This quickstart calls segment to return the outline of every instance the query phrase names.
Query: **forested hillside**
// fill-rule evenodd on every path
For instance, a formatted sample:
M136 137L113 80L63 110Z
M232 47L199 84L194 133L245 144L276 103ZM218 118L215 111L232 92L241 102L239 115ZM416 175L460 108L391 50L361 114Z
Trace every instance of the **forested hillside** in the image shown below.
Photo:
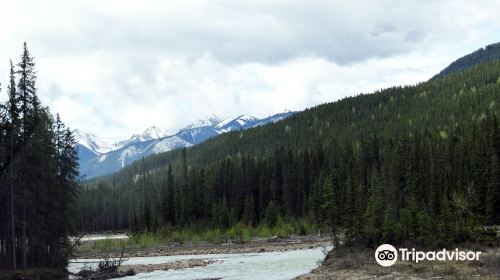
M47 107L41 105L36 93L36 75L35 64L25 44L19 63L14 66L11 62L10 77L6 93L9 99L0 105L0 270L21 268L25 269L29 268L50 267L65 271L71 247L68 237L76 232L75 222L77 186L76 182L78 175L75 145L71 131L65 127L58 116L54 118Z
M479 49L472 53L458 59L452 63L433 78L440 78L450 74L460 72L466 70L475 65L495 60L500 60L500 43L496 43L487 46L483 48Z
M148 157L114 175L87 182L80 201L80 228L85 231L119 230L150 231L188 227L225 229L236 224L276 226L281 221L302 221L345 234L347 241L362 241L372 245L387 242L398 243L408 241L433 246L487 238L483 225L500 224L500 130L497 118L500 108L500 62L496 61L476 66L469 70L412 86L391 88L370 94L353 97L308 109L278 123L243 131L226 134L194 147Z

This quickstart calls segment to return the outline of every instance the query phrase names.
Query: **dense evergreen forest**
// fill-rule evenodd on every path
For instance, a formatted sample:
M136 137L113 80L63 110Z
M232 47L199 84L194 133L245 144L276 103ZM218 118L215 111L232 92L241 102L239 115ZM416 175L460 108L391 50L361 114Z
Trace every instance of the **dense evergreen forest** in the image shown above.
M498 119L500 108L500 61L475 66L464 72L449 75L413 86L395 87L310 108L278 123L243 131L228 133L191 148L155 155L138 162L113 175L86 182L80 198L80 230L85 231L126 230L155 232L188 227L225 229L236 224L276 226L280 221L308 221L321 228L333 231L335 237L342 237L345 242L361 242L372 246L386 241L395 244L410 242L427 246L440 246L468 241L487 241L490 234L484 226L500 224L500 130Z
M25 45L19 63L15 66L11 63L10 80L7 86L7 101L0 106L0 269L7 269L43 267L50 267L65 270L70 250L69 235L75 233L76 201L78 172L77 167L77 157L74 147L74 139L69 129L65 127L58 116L54 118L47 107L41 105L36 93L36 74L34 61Z

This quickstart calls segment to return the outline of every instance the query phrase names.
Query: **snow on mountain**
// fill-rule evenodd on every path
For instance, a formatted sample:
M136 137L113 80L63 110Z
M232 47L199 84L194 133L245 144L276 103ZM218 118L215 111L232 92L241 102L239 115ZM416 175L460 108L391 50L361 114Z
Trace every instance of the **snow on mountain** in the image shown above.
M212 115L204 119L200 119L184 128L180 130L185 130L203 127L213 126L220 122L221 120L214 114L212 114Z
M143 133L134 135L128 140L131 141L146 141L154 139L158 139L166 136L167 135L167 131L159 128L155 126L151 126L153 127L147 128Z
M97 154L105 153L110 151L116 148L110 141L100 137L92 133L76 130L74 133L75 137L75 141L89 150Z
M153 126L146 129L141 133L136 134L132 135L129 139L118 142L116 144L117 147L123 147L136 142L141 142L162 138L168 135L168 134L167 130L162 129L155 126Z
M168 132L162 129L155 126L151 126L153 127L148 128L141 133L135 134L126 140L114 142L111 140L102 138L92 133L76 130L75 133L75 139L77 143L95 153L96 154L104 154L114 150L116 150L135 142L142 142L150 140L162 138L167 136Z
M245 115L241 115L234 119L227 119L222 121L215 125L216 128L222 133L237 130L244 129L249 127L254 123L258 121L258 119L252 116Z
M179 131L176 135L177 136L185 141L186 141L194 145L202 142L208 139L216 136L220 134L221 133L212 126L204 126L202 127L196 127L188 129L183 129Z
M137 160L150 155L185 147L189 147L197 144L226 132L246 129L282 120L295 112L285 112L261 119L251 116L245 115L241 115L237 117L223 120L214 115L196 122L180 130L175 135L169 135L163 130L157 127L150 127L140 134L135 134L127 140L111 143L90 133L84 133L77 131L76 138L78 145L78 151L81 175L87 179L98 176L110 174L115 172Z
M177 136L172 136L174 137L169 137L161 139L153 144L150 148L150 150L153 154L157 154L163 152L172 150L178 148L185 147L189 147L194 145L182 139Z
M285 110L284 112L273 115L259 120L251 126L254 127L256 127L264 125L271 123L274 123L282 120L285 119L296 112Z

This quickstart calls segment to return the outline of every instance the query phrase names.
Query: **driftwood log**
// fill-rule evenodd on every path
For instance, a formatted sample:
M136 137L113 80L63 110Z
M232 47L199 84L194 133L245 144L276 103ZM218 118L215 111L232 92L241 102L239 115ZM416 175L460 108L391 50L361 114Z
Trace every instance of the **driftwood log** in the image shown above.
M135 275L135 270L131 269L124 271L119 271L119 268L125 260L123 257L124 249L124 245L122 247L121 255L119 259L111 259L108 254L103 260L99 262L97 269L84 268L79 272L74 275L78 277L83 280L103 280Z

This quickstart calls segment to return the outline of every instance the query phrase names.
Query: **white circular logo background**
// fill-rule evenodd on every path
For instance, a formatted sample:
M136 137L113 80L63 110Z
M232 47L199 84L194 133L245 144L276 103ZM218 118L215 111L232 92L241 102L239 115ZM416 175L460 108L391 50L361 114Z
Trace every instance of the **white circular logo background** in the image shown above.
M375 259L379 265L386 267L394 265L396 263L398 256L397 251L395 247L389 244L382 244L376 249L375 254Z

